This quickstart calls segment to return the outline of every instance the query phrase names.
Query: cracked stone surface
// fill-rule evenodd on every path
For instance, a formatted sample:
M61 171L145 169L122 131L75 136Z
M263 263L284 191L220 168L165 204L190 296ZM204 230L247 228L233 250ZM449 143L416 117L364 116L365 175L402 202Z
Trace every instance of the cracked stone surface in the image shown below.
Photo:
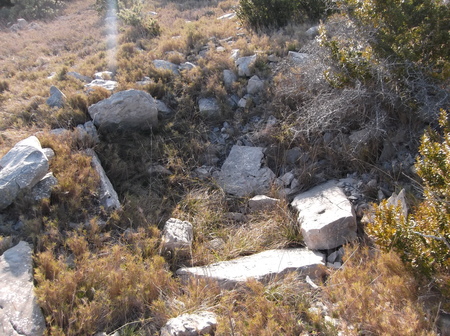
M302 248L296 249L288 249L270 250L249 256L238 258L233 260L220 262L205 266L199 267L181 268L176 272L181 278L198 277L217 281L222 288L229 289L252 278L264 282L268 281L294 271L306 276L315 277L323 275L324 271L324 255L321 253Z
M32 253L31 248L28 243L21 241L19 244L7 250L0 258L0 335L5 336L42 336L46 328L44 317L36 301L32 275Z

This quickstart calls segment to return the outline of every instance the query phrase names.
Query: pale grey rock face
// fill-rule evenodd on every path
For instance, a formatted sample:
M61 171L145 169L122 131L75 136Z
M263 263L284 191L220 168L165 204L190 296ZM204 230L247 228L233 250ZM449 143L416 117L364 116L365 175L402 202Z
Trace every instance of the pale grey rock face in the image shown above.
M280 201L281 200L273 198L263 195L259 195L252 197L249 201L249 205L250 209L252 212L269 210L274 209L277 207Z
M97 155L92 149L87 149L86 154L92 157L92 164L94 168L100 176L100 185L99 196L100 204L108 211L114 210L116 209L120 209L121 205L117 194L105 172Z
M335 248L353 240L357 237L356 232L357 228L356 217L351 204L341 189L336 185L336 181L329 181L295 197L291 205L299 212L298 221L301 225L301 231L307 247L314 250Z
M19 244L7 250L0 258L0 334L4 336L16 336L20 335L29 336L42 336L46 328L43 315L37 303L34 293L34 288L32 276L32 252L30 246L25 242L21 241Z
M224 70L223 71L223 79L225 87L225 88L230 89L235 82L237 81L237 77L235 73L231 70L226 69Z
M192 245L193 239L193 227L191 223L187 221L182 221L178 219L172 218L166 222L163 230L162 241L163 251L169 251L184 254L189 253Z
M30 194L26 196L30 197L33 201L38 201L46 198L50 198L51 194L52 187L58 184L58 182L52 172L49 172L32 188Z
M262 91L264 87L264 81L259 78L257 75L253 76L249 79L247 87L247 91L248 93L253 95L258 93Z
M297 64L303 64L308 62L310 58L310 55L305 53L302 53L290 51L288 53L288 58L293 61Z
M113 91L117 88L118 84L116 81L110 80L98 79L94 79L93 81L88 84L87 84L84 86L88 89L92 89L95 87L101 87L109 91Z
M184 268L179 269L176 273L186 280L192 277L204 278L217 281L222 288L227 289L233 289L236 285L241 284L250 279L255 279L259 281L266 282L276 277L283 276L290 272L298 272L305 276L316 277L324 275L324 255L318 252L314 252L307 249L281 249L279 250L270 250L249 256L237 258L237 259L215 263L207 266Z
M50 96L47 100L46 102L50 107L54 107L61 108L64 104L66 97L63 92L60 91L57 87L53 86L51 86L50 91Z
M90 143L93 145L98 144L100 140L99 141L99 136L96 128L93 122L89 121L84 124L77 125L78 134L77 135L79 141Z
M179 316L175 318L170 319L162 329L160 335L163 336L192 336L209 335L213 335L216 329L217 323L217 319L215 314L211 312L204 311L193 314L184 314Z
M40 142L34 135L17 143L4 157L0 159L0 210L5 208L11 204L17 196L21 189L30 189L46 175L49 167L48 160L43 151Z
M238 69L238 73L239 77L250 77L252 74L252 67L256 61L257 56L255 55L238 58L235 62L236 65Z
M153 64L155 67L155 68L163 70L167 70L171 71L174 75L179 75L179 66L175 64L168 61L162 60L155 60L154 59Z
M389 198L387 201L387 205L390 206L396 207L400 207L401 214L406 218L408 214L408 206L407 206L405 190L403 188L399 193L398 195L394 192Z
M217 175L217 181L222 188L228 193L239 197L243 197L255 194L264 194L268 192L272 183L276 176L268 167L262 167L262 161L264 156L263 152L263 148L259 147L239 146L233 146L219 173Z
M151 95L143 91L137 90L128 90L115 93L110 97L90 106L88 111L93 120L94 124L103 131L147 130L151 129L158 126L158 115L157 104Z
M211 119L220 117L221 113L220 107L218 103L216 98L202 98L200 99L199 100L199 110L201 115L206 118Z
M74 71L70 72L66 72L68 73L65 75L73 77L83 82L88 83L92 82L92 78L87 76L82 75L76 72L72 72Z

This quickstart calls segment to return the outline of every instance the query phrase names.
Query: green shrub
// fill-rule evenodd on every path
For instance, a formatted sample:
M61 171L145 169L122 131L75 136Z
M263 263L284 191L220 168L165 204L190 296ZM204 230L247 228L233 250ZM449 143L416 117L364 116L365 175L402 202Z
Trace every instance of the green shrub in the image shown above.
M423 136L420 148L420 156L416 163L417 174L423 179L424 199L417 207L414 213L405 218L401 213L400 209L395 207L389 207L385 201L377 208L374 222L367 227L368 233L374 237L376 243L384 249L389 250L393 249L401 255L405 261L410 262L413 267L425 274L429 275L435 272L450 273L450 125L447 119L447 114L443 111L439 122L443 130L442 136L433 130Z
M269 28L279 28L285 26L295 18L298 21L317 20L325 16L328 12L328 0L240 0L239 6L237 14L241 21L253 29L258 30Z
M54 0L16 0L13 7L9 8L2 8L0 11L0 17L11 20L14 20L18 18L24 18L28 20L39 19L44 19L55 18L60 12L64 7L64 1Z
M143 5L140 1L135 0L130 7L124 7L120 9L118 13L118 17L127 25L132 27L132 31L128 33L132 39L144 38L153 37L159 36L161 32L160 26L157 21L152 18L148 17L148 15L143 13Z

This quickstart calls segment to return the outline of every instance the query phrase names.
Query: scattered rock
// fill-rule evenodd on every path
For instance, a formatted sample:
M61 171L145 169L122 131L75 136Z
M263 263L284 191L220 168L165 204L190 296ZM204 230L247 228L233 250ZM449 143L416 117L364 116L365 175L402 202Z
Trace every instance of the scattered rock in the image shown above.
M179 66L175 64L168 61L162 60L154 60L153 63L156 69L165 70L167 70L171 72L175 75L179 75Z
M289 187L294 179L295 177L293 173L291 172L287 172L281 177L281 181L282 181L284 187Z
M217 18L218 20L231 19L235 17L236 17L236 13L232 12L234 13L228 13L221 16Z
M253 100L251 96L247 94L242 98L240 99L238 103L238 107L246 109L251 107L253 104Z
M55 107L59 108L63 107L66 97L63 92L60 91L57 87L53 86L51 86L50 91L50 96L47 100L46 103L51 107Z
M176 273L186 280L191 277L205 278L217 281L222 288L227 289L233 289L236 285L241 284L252 278L262 282L266 282L278 277L283 276L290 272L298 272L305 276L318 277L324 275L324 255L318 252L314 252L306 249L281 249L279 250L270 250L249 256L243 257L228 261L220 262L206 266L200 267L181 268Z
M155 99L157 107L158 112L158 116L162 118L162 119L166 119L170 118L173 114L173 110L168 107L164 102Z
M305 64L310 59L310 55L305 53L302 53L290 51L288 53L288 58L292 61L297 64Z
M94 124L102 131L146 130L152 129L158 125L158 115L157 104L151 95L146 92L138 90L128 90L115 93L110 97L99 102L93 105L89 106L88 111L93 120Z
M262 91L264 87L264 81L259 78L259 77L255 75L256 76L251 77L248 82L247 89L248 94L254 95Z
M99 136L96 128L93 122L91 121L86 122L86 123L78 125L76 129L78 130L77 136L77 140L85 144L88 144L95 145L99 143Z
M308 38L312 40L313 39L317 36L319 35L319 26L312 26L314 27L310 27L305 33Z
M251 56L243 57L236 59L235 63L238 69L238 73L239 77L249 77L252 75L252 71L253 71L252 67L256 61L257 57L256 54Z
M88 83L92 82L92 78L87 76L82 75L76 72L67 72L67 74L65 75L73 77L83 82Z
M109 71L101 71L103 72L98 72L94 74L94 79L101 80L109 80L113 79L113 72Z
M185 70L188 71L193 69L197 66L196 65L190 62L185 62L180 64L179 69L181 71Z
M173 253L185 255L189 254L192 245L193 239L193 227L191 223L187 221L182 221L178 219L172 218L165 223L163 231L162 240L162 245L163 251L170 251Z
M211 312L204 311L193 314L184 314L179 316L175 318L170 319L162 329L160 335L163 336L191 336L210 335L214 335L216 329L217 323L217 319L215 314Z
M275 174L267 167L262 167L262 161L264 157L263 148L259 147L237 146L233 146L219 173L217 175L217 180L220 186L228 193L240 197L244 197L253 194L264 194L268 192L272 183L275 178Z
M27 27L28 23L25 19L22 18L18 18L20 19L17 19L17 25L18 25L20 29L25 29Z
M44 199L49 199L51 195L52 187L58 184L58 181L51 171L49 172L32 188L30 194L26 196L34 201L38 201Z
M218 103L216 98L203 98L199 99L199 110L201 115L206 118L211 119L212 119L220 117L221 113L220 107Z
M92 164L95 170L96 170L100 177L99 199L100 203L106 210L111 211L116 209L120 209L121 206L119 201L118 196L111 183L105 172L97 155L93 149L87 149L86 152L87 155L91 156L92 160Z
M387 205L395 207L399 206L400 208L401 214L405 217L403 218L407 218L408 212L408 208L406 200L405 190L403 188L399 193L398 195L395 193L392 194L387 201Z
M40 142L34 135L17 143L0 161L0 210L4 209L12 203L22 189L30 189L37 183L47 174L49 166L48 160L43 151Z
M252 197L249 201L249 205L250 209L254 212L259 211L263 211L272 210L277 207L280 201L281 200L273 198L263 195L259 195Z
M42 336L46 329L45 320L35 297L32 274L33 272L32 251L28 243L21 241L19 244L8 250L0 257L0 330L2 335L7 336L15 336L19 335L30 336Z
M49 161L55 156L55 151L54 153L53 149L49 148L43 148L42 150Z
M235 82L237 81L237 77L235 73L231 70L225 69L227 70L223 70L223 79L225 87L225 88L230 89Z
M356 217L351 204L346 197L343 191L336 185L336 181L329 181L295 197L291 205L299 212L298 219L303 237L308 248L315 250L322 250L335 248L353 240L357 237L356 232L357 228L356 221Z

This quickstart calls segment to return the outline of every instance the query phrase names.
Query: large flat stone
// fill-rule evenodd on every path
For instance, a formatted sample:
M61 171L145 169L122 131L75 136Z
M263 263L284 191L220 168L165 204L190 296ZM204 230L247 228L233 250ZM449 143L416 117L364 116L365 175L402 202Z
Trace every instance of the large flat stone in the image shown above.
M44 317L35 299L32 272L32 252L28 243L21 241L19 244L8 250L0 257L0 335L5 336L38 336L43 335L46 328Z
M259 281L266 282L278 277L285 275L290 272L298 272L311 277L321 276L324 271L324 255L318 252L314 252L307 249L281 249L279 250L269 250L254 255L238 258L233 260L220 262L205 266L199 267L181 268L176 273L181 277L185 279L192 277L204 278L217 281L222 288L231 289L237 285L251 279L255 279Z
M352 206L342 190L337 186L336 181L329 181L295 197L291 205L299 212L298 221L301 225L301 230L305 243L307 247L314 250L329 249L335 248L353 240L357 238L356 229L357 231L356 216Z
M264 156L263 152L263 148L259 147L239 146L233 146L231 151L224 163L217 177L218 184L228 193L239 197L243 197L258 194L266 194L269 190L272 183L275 178L275 174L267 167L262 167L262 161Z

